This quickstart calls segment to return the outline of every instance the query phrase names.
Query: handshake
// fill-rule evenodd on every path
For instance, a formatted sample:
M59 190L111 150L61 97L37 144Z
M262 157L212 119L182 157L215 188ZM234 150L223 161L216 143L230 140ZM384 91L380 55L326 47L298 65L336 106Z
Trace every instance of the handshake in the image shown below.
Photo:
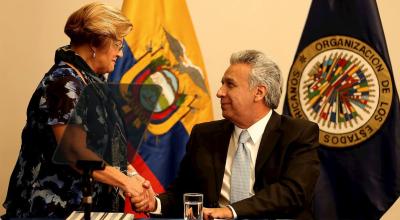
M155 212L157 209L157 202L156 197L157 195L154 191L149 181L138 175L135 171L133 176L128 174L128 180L122 189L123 189L125 196L130 198L133 210L137 212ZM185 219L206 219L204 220L220 218L231 219L234 217L232 212L230 208L226 207L218 208L203 208L202 205L200 209L196 208L196 215L191 208L185 210ZM202 203L203 199L201 199L201 203ZM160 212L156 214L161 214Z
M145 179L139 175L134 171L135 175L129 175L127 183L123 189L125 196L130 198L133 210L137 212L155 212L158 206L156 198L157 195L154 191L149 181ZM203 208L202 204L200 209L196 208L196 215L193 211L191 207L183 213L185 213L185 219L206 219L204 220L220 218L231 219L234 217L232 212L230 208L226 207L220 208ZM202 202L202 196L201 198L201 204ZM155 214L161 214L160 212Z
M128 173L127 180L122 188L125 196L130 198L133 210L137 212L151 212L156 210L157 206L156 199L155 199L157 194L154 191L149 181L145 179L134 171L132 175Z

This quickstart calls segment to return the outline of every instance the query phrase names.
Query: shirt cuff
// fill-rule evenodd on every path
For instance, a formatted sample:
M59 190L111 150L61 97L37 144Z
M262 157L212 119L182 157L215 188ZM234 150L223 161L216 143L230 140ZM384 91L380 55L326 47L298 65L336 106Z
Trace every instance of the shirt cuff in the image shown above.
M149 213L151 213L152 214L159 215L163 214L161 212L161 202L159 198L157 197L155 197L156 201L156 207L157 207L155 211Z
M233 219L237 219L237 214L234 209L231 205L227 205L228 208L232 211L233 215Z

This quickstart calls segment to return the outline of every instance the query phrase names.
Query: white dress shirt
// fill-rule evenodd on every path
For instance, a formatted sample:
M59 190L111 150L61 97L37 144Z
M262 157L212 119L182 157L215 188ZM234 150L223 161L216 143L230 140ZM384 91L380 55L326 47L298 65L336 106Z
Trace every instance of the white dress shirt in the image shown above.
M253 187L255 182L255 165L260 144L265 128L272 114L272 110L270 110L265 116L255 123L246 129L250 135L250 139L245 143L245 147L249 149L250 153L250 167L251 171L250 176L250 187L249 192L254 195ZM224 174L222 186L221 191L221 195L219 201L219 205L222 207L226 206L230 204L230 193L232 162L238 147L238 140L239 136L243 129L235 126L234 131L231 136L229 144ZM234 214L234 218L237 217L236 213L233 208L229 206Z

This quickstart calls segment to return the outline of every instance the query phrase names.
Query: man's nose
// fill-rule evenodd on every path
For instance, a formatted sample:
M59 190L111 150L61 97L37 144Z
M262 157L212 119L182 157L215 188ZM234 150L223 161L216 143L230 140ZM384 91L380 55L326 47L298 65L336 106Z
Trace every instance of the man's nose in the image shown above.
M218 90L216 96L219 98L223 97L225 94L225 92L222 85Z

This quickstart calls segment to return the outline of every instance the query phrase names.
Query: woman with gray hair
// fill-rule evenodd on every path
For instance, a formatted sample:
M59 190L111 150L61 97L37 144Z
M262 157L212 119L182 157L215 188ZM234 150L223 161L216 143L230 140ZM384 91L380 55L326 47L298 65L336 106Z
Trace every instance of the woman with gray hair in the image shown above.
M113 71L117 59L122 56L123 38L132 30L132 24L119 10L101 3L92 3L84 6L70 15L64 31L70 39L70 45L59 48L55 54L55 63L42 79L34 93L30 101L27 112L27 121L22 134L22 143L20 152L10 180L7 196L4 206L7 210L3 218L48 217L66 218L73 210L81 209L82 200L80 171L74 166L56 164L52 161L53 155L67 128L67 124L71 119L81 93L87 85L104 84L104 74ZM134 168L127 163L126 155L118 155L118 161L111 160L105 160L107 164L103 171L94 171L93 176L97 181L94 186L93 201L94 210L101 211L123 211L124 203L123 199L118 196L120 189L132 196L138 196L144 199L149 198L149 193L143 186L145 180L138 175L131 177L125 174L120 170L128 170L128 173L135 173ZM99 105L99 110L91 113L87 117L98 120L89 125L83 124L84 128L89 130L94 127L102 141L88 138L86 145L94 144L104 148L119 148L115 152L121 152L126 153L126 135L120 114L116 108ZM95 93L93 100L108 99L100 93Z

